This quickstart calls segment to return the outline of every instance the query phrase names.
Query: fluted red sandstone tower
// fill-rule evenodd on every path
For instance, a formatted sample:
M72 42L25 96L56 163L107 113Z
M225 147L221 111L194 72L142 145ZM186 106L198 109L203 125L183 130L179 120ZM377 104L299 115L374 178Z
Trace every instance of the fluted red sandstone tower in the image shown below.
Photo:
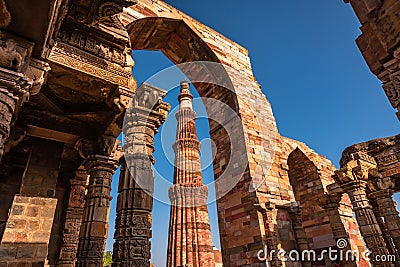
M167 260L167 267L187 266L196 267L215 267L210 226L206 201L208 193L207 187L203 185L200 158L200 143L198 140L195 122L196 114L192 108L192 97L188 82L181 82L181 92L178 98L180 103L179 111L175 114L178 122L177 129L177 139L174 145L175 156L174 183L169 190L169 197L171 201L171 206L168 249Z

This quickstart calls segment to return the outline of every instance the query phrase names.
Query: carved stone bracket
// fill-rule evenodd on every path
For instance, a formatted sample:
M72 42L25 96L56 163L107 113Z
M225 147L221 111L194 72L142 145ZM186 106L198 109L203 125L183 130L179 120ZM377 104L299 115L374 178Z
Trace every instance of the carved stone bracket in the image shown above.
M78 152L81 158L86 159L93 155L97 155L96 154L111 157L118 162L123 155L123 151L122 146L119 145L120 141L113 136L104 135L99 138L97 142L93 140L84 139L80 139L75 143L74 147Z
M400 135L392 136L391 137L375 139L370 141L357 144L351 146L345 149L341 161L341 165L342 167L347 165L347 163L353 160L361 155L368 159L364 160L376 166L376 169L372 168L370 175L373 176L379 176L378 171L384 177L393 177L400 174Z
M374 176L377 171L377 164L374 158L364 153L355 153L351 155L352 159L345 164L340 170L335 171L334 179L342 186L345 191L347 191L345 187L351 186L355 183L359 183L362 184L367 182L370 175Z
M166 92L156 87L146 84L142 84L138 89L134 98L133 99L131 107L127 109L125 116L123 133L124 131L124 151L126 160L129 161L130 155L141 154L148 155L153 162L152 154L154 150L154 135L157 133L158 129L166 119L170 108L169 104L162 102L162 98L166 95Z
M34 43L27 41L16 36L10 34L0 30L0 67L21 73L25 73L26 69L28 68L33 47Z
M32 81L32 86L29 91L30 95L34 95L38 94L42 86L46 81L48 75L51 69L48 63L37 59L32 58L26 72L27 77Z

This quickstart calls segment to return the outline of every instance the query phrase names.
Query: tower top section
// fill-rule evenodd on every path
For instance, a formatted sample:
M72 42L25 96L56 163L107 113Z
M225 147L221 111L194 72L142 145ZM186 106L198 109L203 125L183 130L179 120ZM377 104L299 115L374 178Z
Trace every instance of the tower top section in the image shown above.
M192 109L192 101L193 97L191 93L190 92L190 83L187 81L182 81L180 84L180 93L178 97L178 100L180 104L180 109L187 108Z

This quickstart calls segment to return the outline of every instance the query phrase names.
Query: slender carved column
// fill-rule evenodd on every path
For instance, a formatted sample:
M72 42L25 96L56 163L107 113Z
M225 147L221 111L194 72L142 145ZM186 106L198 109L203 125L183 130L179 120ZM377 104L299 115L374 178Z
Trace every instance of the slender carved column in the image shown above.
M275 204L271 203L264 203L262 204L256 204L255 206L260 213L261 213L265 231L265 243L267 255L265 255L271 267L277 267L282 266L282 262L277 258L279 249L277 233L276 226L276 218L278 210L275 208ZM273 249L276 253L271 253ZM269 257L272 256L272 258Z
M113 251L113 262L112 266L118 267L133 266L150 266L150 245L152 217L152 199L154 188L154 179L152 166L154 162L152 155L154 148L154 136L158 129L166 119L169 109L169 105L161 101L167 92L147 84L142 84L138 89L133 100L132 107L126 111L124 126L124 152L125 157L122 161L118 192L117 209L117 214L114 237L115 241Z
M348 246L341 248L343 252L343 255L349 255L349 257L343 257L341 264L345 267L353 267L357 266L355 256L353 260L349 253L347 254L348 251L351 251L351 244L349 236L341 219L341 215L339 211L340 203L342 194L336 193L335 194L325 195L321 198L319 198L319 203L322 208L325 209L328 214L330 223L335 241L337 242L340 240L346 240Z
M384 239L386 243L388 249L391 255L395 255L397 260L394 264L396 267L400 267L400 262L398 262L399 257L399 253L396 249L391 236L387 227L379 210L377 203L373 200L370 201L372 208L373 206L374 213L377 219L379 225L383 234Z
M366 189L369 176L376 170L376 163L374 159L367 155L363 154L353 155L353 159L346 163L340 170L336 171L335 179L348 194L351 200L356 218L360 228L360 231L368 248L371 252L370 259L378 258L383 255L389 255L382 233L366 194ZM388 262L382 262L374 261L373 266L393 266L393 264Z
M118 162L113 157L98 155L92 155L87 158L83 164L90 176L89 181L86 198L82 225L80 231L76 266L83 267L97 266L102 266L103 262L103 256L108 230L108 218L110 201L111 197L110 196L112 176L118 166Z
M307 251L310 249L306 234L302 225L301 211L301 207L295 207L288 210L292 225L296 242L298 249L302 255L303 251ZM311 261L308 259L302 259L304 260L300 262L303 267L311 267L312 265Z
M78 170L75 174L75 178L69 181L71 185L70 188L69 199L66 213L63 232L62 237L62 242L60 245L60 251L57 266L67 267L71 267L75 266L76 256L79 238L79 233L82 222L82 218L84 209L85 199L85 194L88 176L86 171L82 170Z
M400 250L400 220L399 215L392 197L393 197L395 184L392 179L393 178L387 177L384 178L379 177L372 179L369 184L369 188L371 192L369 196L376 204L379 215L384 218L384 227L387 228L388 232L394 243L397 249Z

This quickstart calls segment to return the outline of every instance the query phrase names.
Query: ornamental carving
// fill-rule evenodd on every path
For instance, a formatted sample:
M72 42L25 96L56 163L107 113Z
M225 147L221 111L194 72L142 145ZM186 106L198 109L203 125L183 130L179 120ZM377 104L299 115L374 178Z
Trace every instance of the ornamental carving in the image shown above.
M377 165L363 160L357 159L359 160L351 160L344 166L339 170L335 171L335 175L332 177L340 184L344 184L352 182L367 182L370 176L375 177L377 176ZM361 155L364 153L358 153Z
M380 177L375 179L374 179L368 184L368 188L369 188L371 192L377 192L383 190L390 190L394 189L395 185L395 184L392 178L390 177L383 177L385 178Z
M31 55L34 44L31 42L26 41L2 31L0 31L0 67L1 67L17 72L25 72L29 64L29 60Z
M104 59L83 50L62 42L58 42L52 49L49 58L49 60L64 66L78 70L84 73L98 77L112 83L117 84L125 88L130 88L134 82L132 80L131 67L126 67L119 64L113 64Z
M384 90L393 107L397 108L400 102L400 75L399 73L395 75L390 75L390 81L384 84L383 87Z
M73 185L75 186L71 186L70 196L69 201L69 206L72 207L82 208L84 207L85 195L85 190L86 190L85 186Z
M128 48L124 51L115 47L110 46L93 39L85 35L75 32L59 31L58 37L62 42L76 47L107 60L111 61L124 66L129 53Z
M5 0L0 0L0 27L3 28L7 27L10 23L12 18L10 13L7 9L6 2L5 4Z
M400 32L397 30L400 25L396 11L394 8L390 9L388 7L382 6L377 15L375 22L380 33L380 38L383 42L386 49L389 50L397 43L400 38Z
M136 4L137 2L134 0L118 0L100 1L98 0L86 1L72 0L68 13L68 19L77 23L84 24L88 26L92 26L110 17L122 12L124 7L128 7Z

